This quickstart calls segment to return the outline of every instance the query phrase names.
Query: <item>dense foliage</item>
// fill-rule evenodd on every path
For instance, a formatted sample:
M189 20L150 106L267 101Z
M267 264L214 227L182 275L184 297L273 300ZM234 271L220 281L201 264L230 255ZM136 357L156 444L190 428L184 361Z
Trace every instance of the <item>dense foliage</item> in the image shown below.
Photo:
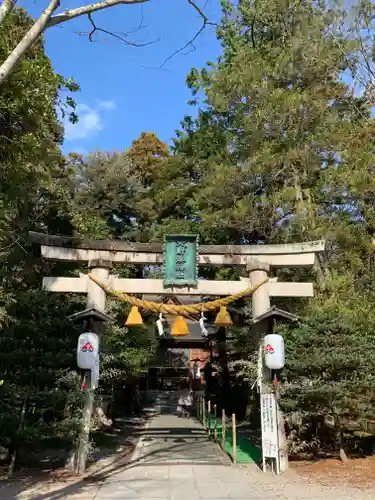
M48 447L48 443L70 446L76 440L82 402L81 377L76 368L75 351L80 326L73 323L67 318L85 307L84 298L45 293L41 288L42 277L46 275L73 275L85 270L66 265L42 261L38 250L30 244L28 234L30 230L61 234L80 234L96 238L111 237L126 233L136 208L126 206L130 191L135 196L138 184L133 184L129 172L131 161L122 155L116 164L116 155L92 155L86 163L76 155L65 159L60 148L63 138L63 128L58 117L65 114L75 123L75 104L70 93L79 89L75 83L55 74L45 53L42 42L37 42L3 86L0 98L0 171L0 379L4 381L1 390L0 417L0 446L6 446L11 452L21 443L33 449ZM103 349L102 378L107 391L129 375L139 374L153 351L154 332L142 332L136 342L133 334L118 326L123 324L123 310L121 318L116 306L112 313L119 316L119 323L108 331ZM0 58L4 59L8 44L14 45L32 22L23 10L14 10L2 26ZM135 268L118 270L121 274L131 276Z

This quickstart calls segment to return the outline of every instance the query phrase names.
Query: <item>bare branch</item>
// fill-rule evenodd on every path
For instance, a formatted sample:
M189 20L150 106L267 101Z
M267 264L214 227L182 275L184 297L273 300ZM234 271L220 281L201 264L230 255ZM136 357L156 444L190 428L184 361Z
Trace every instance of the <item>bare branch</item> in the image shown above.
M204 13L200 7L196 4L194 0L188 0L188 3L197 11L199 15L204 21L204 22L208 23L208 18Z
M81 16L87 15L102 10L110 8L114 6L123 4L128 5L145 3L151 0L104 0L100 2L79 7L74 9L66 10L60 14L53 15L56 10L60 5L60 0L50 0L49 4L40 17L35 22L28 32L25 34L21 41L0 66L0 85L5 81L13 70L18 61L43 33L48 28L54 26ZM3 8L6 16L8 11L10 1L10 9L17 0L4 0ZM124 39L122 41L130 45L139 46ZM118 35L117 38L122 39ZM108 34L115 35L108 32Z
M195 9L199 16L202 20L202 25L201 27L190 40L181 47L174 52L164 60L164 62L160 66L161 69L168 62L178 54L184 52L189 46L192 49L187 53L189 53L195 50L194 43L206 28L208 26L217 26L217 23L209 21L209 19L203 11L197 4L194 0L187 0L190 5Z
M60 13L53 14L60 5L60 0L50 0L49 5L25 35L21 41L0 66L0 85L4 82L13 70L18 61L43 33L46 29L82 16L88 16L93 29L87 35L91 41L95 32L100 31L119 40L127 45L138 47L146 46L157 42L158 40L142 43L131 42L127 38L128 34L124 33L113 32L97 27L92 18L93 13L119 5L143 4L152 0L104 0L94 3L71 9L67 9ZM187 0L202 20L202 26L194 36L182 47L176 51L164 61L161 67L165 65L169 60L177 54L183 52L188 48L195 49L194 42L208 25L216 26L216 23L210 22L203 9L196 4L195 0ZM17 0L3 0L3 4L0 7L0 25L2 14L4 19L14 6ZM138 30L143 27L143 12L142 14L141 25Z
M91 14L98 11L107 9L117 5L126 5L146 3L151 0L104 0L104 1L87 5L72 9L68 9L51 17L47 26L49 28L62 23L66 22L75 18Z
M44 31L53 13L60 5L60 0L51 0L49 4L40 17L34 24L7 58L0 66L0 85L4 82L19 60L41 35Z
M201 34L204 30L206 26L204 24L194 36L191 40L189 40L186 44L175 51L166 58L160 66L160 68L162 68L172 59L177 55L180 53L184 52L189 46L193 46L194 47L193 43ZM194 51L194 50L195 49L191 50Z
M141 8L141 14L140 21L138 27L135 28L126 33L126 35L133 34L147 27L147 25L144 25L144 5L142 5Z
M149 42L142 43L134 42L127 40L128 33L122 33L114 31L110 31L103 28L99 28L95 23L92 17L92 13L87 15L93 29L89 32L78 32L78 35L83 35L88 36L90 42L96 42L93 38L94 34L99 31L119 40L127 45L131 45L133 47L146 47L147 45L151 45L158 42L160 39L152 40ZM141 24L139 27L129 33L134 33L144 27ZM141 22L142 24L143 18L142 16Z
M17 0L3 0L3 2L0 6L0 26L11 11L12 11L15 5Z

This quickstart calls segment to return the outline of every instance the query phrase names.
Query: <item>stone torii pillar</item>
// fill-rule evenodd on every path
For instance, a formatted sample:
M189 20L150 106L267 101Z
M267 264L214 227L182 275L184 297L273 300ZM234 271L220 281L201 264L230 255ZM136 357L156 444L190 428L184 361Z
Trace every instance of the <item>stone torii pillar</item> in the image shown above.
M270 309L270 291L269 282L267 282L253 293L252 298L252 319L262 315ZM253 260L248 262L246 269L249 275L249 279L251 286L255 286L268 277L270 269L269 264L260 262L256 260ZM264 334L261 330L261 325L254 325L253 332L256 338L254 339L258 346L258 387L261 392L261 384L264 376L263 359L263 350L261 340Z
M104 313L105 311L106 296L106 292L101 288L96 285L91 279L87 283L87 309L93 308L98 310ZM97 259L95 260L89 261L88 267L89 267L91 273L99 280L103 283L105 283L108 281L110 274L110 270L112 267L112 263L101 259Z
M270 301L269 284L267 283L255 291L252 296L252 314L253 318L257 317L266 312L270 309ZM249 274L249 277L252 287L256 285L261 282L268 277L270 270L270 264L260 262L256 260L253 260L248 262L246 269Z
M89 443L91 427L91 420L94 409L95 391L92 385L92 374L88 370L85 375L86 393L86 397L83 412L82 426L78 448L76 453L76 457L73 456L73 462L68 463L68 468L71 469L76 465L76 473L83 474L86 470L86 464L89 451ZM106 292L90 280L87 284L87 290L86 311L92 310L93 311L105 312ZM112 267L110 262L99 259L90 261L88 266L92 274L101 281L106 282L109 277L109 272ZM100 336L102 332L102 322L95 318L95 315L91 315L89 330Z
M261 323L255 323L253 326L253 332L255 335L255 340L258 344L258 390L261 395L265 393L264 386L264 381L271 382L269 370L264 366L263 357L264 346L263 345L263 338L268 332L263 331L264 325ZM287 441L285 431L285 425L283 416L278 401L276 401L277 411L277 415L278 451L280 472L286 472L288 468L288 462ZM252 316L253 320L261 316L269 311L271 307L270 300L269 281L253 293L252 300ZM247 269L252 287L261 282L268 277L270 269L268 264L254 260L247 264ZM265 459L263 462L265 468Z

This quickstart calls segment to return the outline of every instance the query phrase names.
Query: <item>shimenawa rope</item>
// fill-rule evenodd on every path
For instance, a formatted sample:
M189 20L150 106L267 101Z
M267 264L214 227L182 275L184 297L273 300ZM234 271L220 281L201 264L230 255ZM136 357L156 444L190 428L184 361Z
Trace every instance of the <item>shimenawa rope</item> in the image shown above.
M268 277L263 280L253 287L245 289L235 294L212 301L186 305L181 305L167 304L144 300L128 294L117 291L105 285L101 282L90 272L87 276L107 293L113 295L121 300L143 309L149 310L155 313L163 313L171 315L175 315L188 316L192 314L197 313L212 311L221 307L227 306L228 304L248 295L251 295L264 284L269 281Z

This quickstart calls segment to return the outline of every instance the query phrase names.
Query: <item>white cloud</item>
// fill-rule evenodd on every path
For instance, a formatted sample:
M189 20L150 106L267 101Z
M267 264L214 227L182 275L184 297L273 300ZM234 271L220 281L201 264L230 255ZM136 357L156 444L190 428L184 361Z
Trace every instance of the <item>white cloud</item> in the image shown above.
M74 124L68 122L64 124L65 130L65 139L68 141L72 141L78 139L82 139L94 136L103 129L103 123L99 112L87 105L83 104L78 104L76 110L79 119L78 123Z
M104 110L113 110L117 108L117 105L115 101L113 100L97 100L98 107Z

